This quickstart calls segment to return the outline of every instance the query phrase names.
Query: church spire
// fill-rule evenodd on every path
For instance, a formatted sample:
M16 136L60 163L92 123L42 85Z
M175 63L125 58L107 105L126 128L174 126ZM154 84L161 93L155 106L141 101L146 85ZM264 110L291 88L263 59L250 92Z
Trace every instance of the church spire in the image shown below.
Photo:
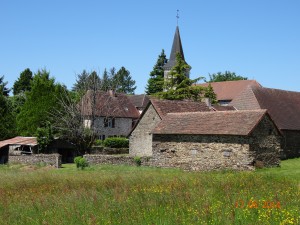
M184 61L184 54L183 50L180 35L179 28L177 25L176 28L171 51L170 56L168 63L164 65L164 69L166 70L170 70L174 65L175 67L176 61L176 57L177 53L181 53L180 54Z

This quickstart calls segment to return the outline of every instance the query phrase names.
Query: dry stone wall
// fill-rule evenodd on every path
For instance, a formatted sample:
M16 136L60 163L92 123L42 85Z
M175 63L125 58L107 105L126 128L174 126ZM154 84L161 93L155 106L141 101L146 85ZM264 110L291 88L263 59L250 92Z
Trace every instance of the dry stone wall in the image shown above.
M62 155L56 154L34 154L32 155L22 155L16 156L10 155L8 161L8 163L14 163L21 164L34 165L41 164L53 166L57 168L60 168L62 163L61 156Z

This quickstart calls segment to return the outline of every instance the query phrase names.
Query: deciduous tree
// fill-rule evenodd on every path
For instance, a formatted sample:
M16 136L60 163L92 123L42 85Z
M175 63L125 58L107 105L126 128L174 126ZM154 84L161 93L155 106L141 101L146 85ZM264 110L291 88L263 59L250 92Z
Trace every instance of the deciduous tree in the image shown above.
M217 73L209 74L209 76L210 80L207 82L215 82L230 81L241 80L245 80L249 79L246 77L242 77L244 76L236 75L234 72L226 71L223 73L219 72Z

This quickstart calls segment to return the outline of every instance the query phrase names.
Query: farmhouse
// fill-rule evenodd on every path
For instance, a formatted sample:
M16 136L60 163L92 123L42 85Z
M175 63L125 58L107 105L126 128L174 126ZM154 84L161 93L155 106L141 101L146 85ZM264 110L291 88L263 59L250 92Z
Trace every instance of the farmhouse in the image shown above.
M249 86L249 87L239 94L230 104L238 110L245 110L266 109L280 130L283 136L281 145L283 150L282 158L287 158L300 157L300 92L289 91L267 88L253 86Z
M152 131L156 126L168 113L175 112L191 112L210 111L209 107L205 103L201 102L187 101L165 100L162 100L151 98L146 108L141 115L138 122L131 132L129 138L129 151L130 155L135 156L152 156Z
M253 169L256 162L267 166L279 164L280 144L280 132L266 110L253 110L251 111L236 111L202 112L169 113L156 125L153 131L153 165L161 167L178 167L190 170L238 169L240 170L249 169Z
M125 94L117 93L113 91L105 92L98 92L88 91L83 97L81 101L82 113L84 117L84 125L89 128L94 126L98 138L103 140L108 137L115 136L127 136L138 119L140 115L137 109L130 100Z

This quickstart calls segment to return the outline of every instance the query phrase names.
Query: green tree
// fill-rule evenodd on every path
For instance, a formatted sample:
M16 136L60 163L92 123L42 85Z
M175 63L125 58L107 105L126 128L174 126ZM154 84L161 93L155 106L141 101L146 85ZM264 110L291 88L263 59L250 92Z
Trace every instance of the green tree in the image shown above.
M111 87L111 80L107 71L106 68L105 69L102 76L102 81L101 90L106 91L108 91Z
M43 153L47 152L48 147L50 143L54 140L54 135L53 135L51 123L48 121L46 121L44 127L41 127L37 128L37 133L36 131L38 146L39 144L39 153Z
M230 81L241 80L245 80L249 79L246 77L242 77L244 76L237 75L233 72L227 71L225 71L225 73L218 72L218 73L209 74L209 76L210 80L207 82L215 82Z
M218 103L217 102L217 97L214 91L212 86L210 85L212 84L209 84L205 92L204 96L205 98L209 98L212 104Z
M17 117L17 126L19 134L27 136L32 136L36 134L38 128L44 127L47 121L53 122L50 119L50 112L58 107L58 98L60 97L60 93L67 87L55 83L55 79L49 77L49 73L45 70L39 70L34 76L31 85L31 91L25 93L26 95L26 100L20 112Z
M11 103L9 97L3 95L3 87L0 86L0 140L5 140L3 139L11 138L16 135L15 118L13 112L12 104Z
M88 82L89 77L89 73L85 70L83 70L82 73L75 75L77 76L76 81L77 82L73 85L72 90L78 92L85 92L87 88L86 85Z
M150 73L150 78L148 79L148 83L146 87L146 94L151 95L163 91L164 83L164 71L163 66L167 63L167 59L163 49L160 55L159 55L156 63L153 69Z
M10 89L5 86L9 83L8 82L4 82L4 75L0 77L0 86L1 92L4 96L8 96L8 95L10 91Z
M188 71L189 71L191 67L184 61L179 53L178 53L176 57L176 64L171 70L169 76L169 78L165 83L164 87L166 91L157 93L156 95L161 98L165 99L174 100L179 100L188 99L199 100L204 93L206 89L206 88L198 86L192 85L194 84L201 79L203 78L201 77L193 80L188 78L186 75Z
M88 72L85 70L84 69L82 73L77 75L76 83L73 86L72 90L80 94L80 96L84 95L85 94L87 90L101 90L102 86L102 82L99 76L96 71Z
M136 89L135 82L132 78L129 71L124 67L121 67L119 71L112 77L112 81L113 85L112 85L116 91L117 92L129 94L134 94L134 90Z
M16 95L22 92L29 91L30 91L31 87L30 82L32 81L33 77L32 71L28 68L26 69L20 73L20 76L17 81L16 80L13 86L13 94Z

